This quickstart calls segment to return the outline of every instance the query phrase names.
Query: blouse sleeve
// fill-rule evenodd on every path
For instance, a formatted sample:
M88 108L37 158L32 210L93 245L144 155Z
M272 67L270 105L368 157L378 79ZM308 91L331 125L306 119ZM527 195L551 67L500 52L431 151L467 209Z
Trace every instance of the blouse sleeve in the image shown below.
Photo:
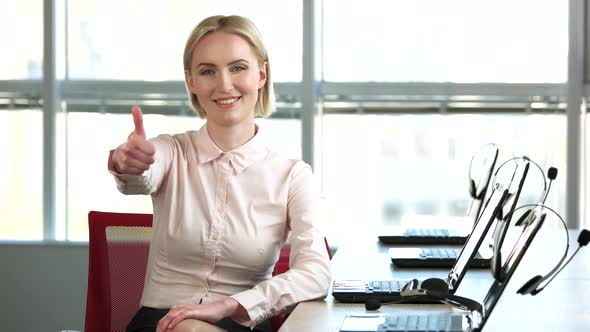
M114 150L110 150L108 160L108 170L114 176L118 190L122 193L128 195L145 195L155 193L159 188L166 174L170 168L175 151L173 138L169 135L162 135L149 140L155 147L155 162L143 174L139 175L120 174L116 172L112 158Z
M246 309L251 321L241 323L253 326L282 311L286 311L299 302L304 301L323 298L327 295L331 280L329 256L326 249L324 237L319 230L317 224L320 220L320 207L321 197L318 188L315 184L310 166L302 162L298 162L292 169L287 201L288 221L291 232L289 239L291 247L290 256L290 269L286 272L276 276L257 285L251 289L232 296Z

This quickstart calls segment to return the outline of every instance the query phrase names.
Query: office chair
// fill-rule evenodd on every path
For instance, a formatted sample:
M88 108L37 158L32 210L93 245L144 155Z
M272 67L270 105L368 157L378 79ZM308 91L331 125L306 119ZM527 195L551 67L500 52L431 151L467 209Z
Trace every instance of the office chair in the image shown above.
M88 216L89 228L89 259L87 301L84 332L113 332L124 331L127 325L139 307L143 289L151 236L152 214L115 213L91 211Z
M87 298L85 325L84 332L114 332L125 331L126 326L139 308L143 289L151 236L152 214L139 214L90 211L88 216L89 228L89 264ZM289 269L289 261L290 247L288 244L281 248L279 259L275 265L272 276L283 273ZM272 331L277 331L289 315L282 313L271 318ZM326 249L331 259L331 254L325 238Z

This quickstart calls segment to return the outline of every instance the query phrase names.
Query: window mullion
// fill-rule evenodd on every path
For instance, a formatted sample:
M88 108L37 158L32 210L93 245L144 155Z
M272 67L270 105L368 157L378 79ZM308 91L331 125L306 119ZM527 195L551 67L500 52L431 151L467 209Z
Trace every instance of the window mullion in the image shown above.
M44 19L43 74L42 86L43 106L43 237L45 241L54 241L56 238L55 234L56 197L56 114L59 103L59 85L56 79L56 0L43 0Z

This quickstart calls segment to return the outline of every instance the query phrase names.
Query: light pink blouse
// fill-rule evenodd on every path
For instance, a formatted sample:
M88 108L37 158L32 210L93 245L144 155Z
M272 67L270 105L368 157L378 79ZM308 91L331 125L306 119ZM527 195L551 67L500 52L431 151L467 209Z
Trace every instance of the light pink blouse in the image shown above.
M330 264L322 235L315 224L320 216L320 196L309 165L301 161L286 158L272 151L264 141L262 130L257 127L257 133L247 144L228 152L223 152L212 142L205 125L200 130L174 135L162 135L150 140L156 147L155 163L141 176L116 174L109 156L109 169L115 176L118 188L123 194L151 194L154 212L153 233L141 305L156 308L169 308L175 304L206 303L230 296L237 300L248 312L251 321L241 323L248 325L255 325L301 301L325 297L330 284ZM288 237L291 247L290 270L282 275L270 277L280 249Z

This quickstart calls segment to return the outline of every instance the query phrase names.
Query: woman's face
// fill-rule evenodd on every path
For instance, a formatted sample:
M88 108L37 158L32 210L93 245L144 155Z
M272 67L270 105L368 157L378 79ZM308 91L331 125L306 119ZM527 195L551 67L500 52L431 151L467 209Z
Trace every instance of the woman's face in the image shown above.
M214 32L202 38L196 45L193 51L191 66L187 74L187 78L190 91L196 95L199 102L205 111L208 121L220 126L232 126L253 121L255 105L258 98L258 90L264 86L266 79L266 69L260 66L253 50L246 40L237 35L224 32Z

